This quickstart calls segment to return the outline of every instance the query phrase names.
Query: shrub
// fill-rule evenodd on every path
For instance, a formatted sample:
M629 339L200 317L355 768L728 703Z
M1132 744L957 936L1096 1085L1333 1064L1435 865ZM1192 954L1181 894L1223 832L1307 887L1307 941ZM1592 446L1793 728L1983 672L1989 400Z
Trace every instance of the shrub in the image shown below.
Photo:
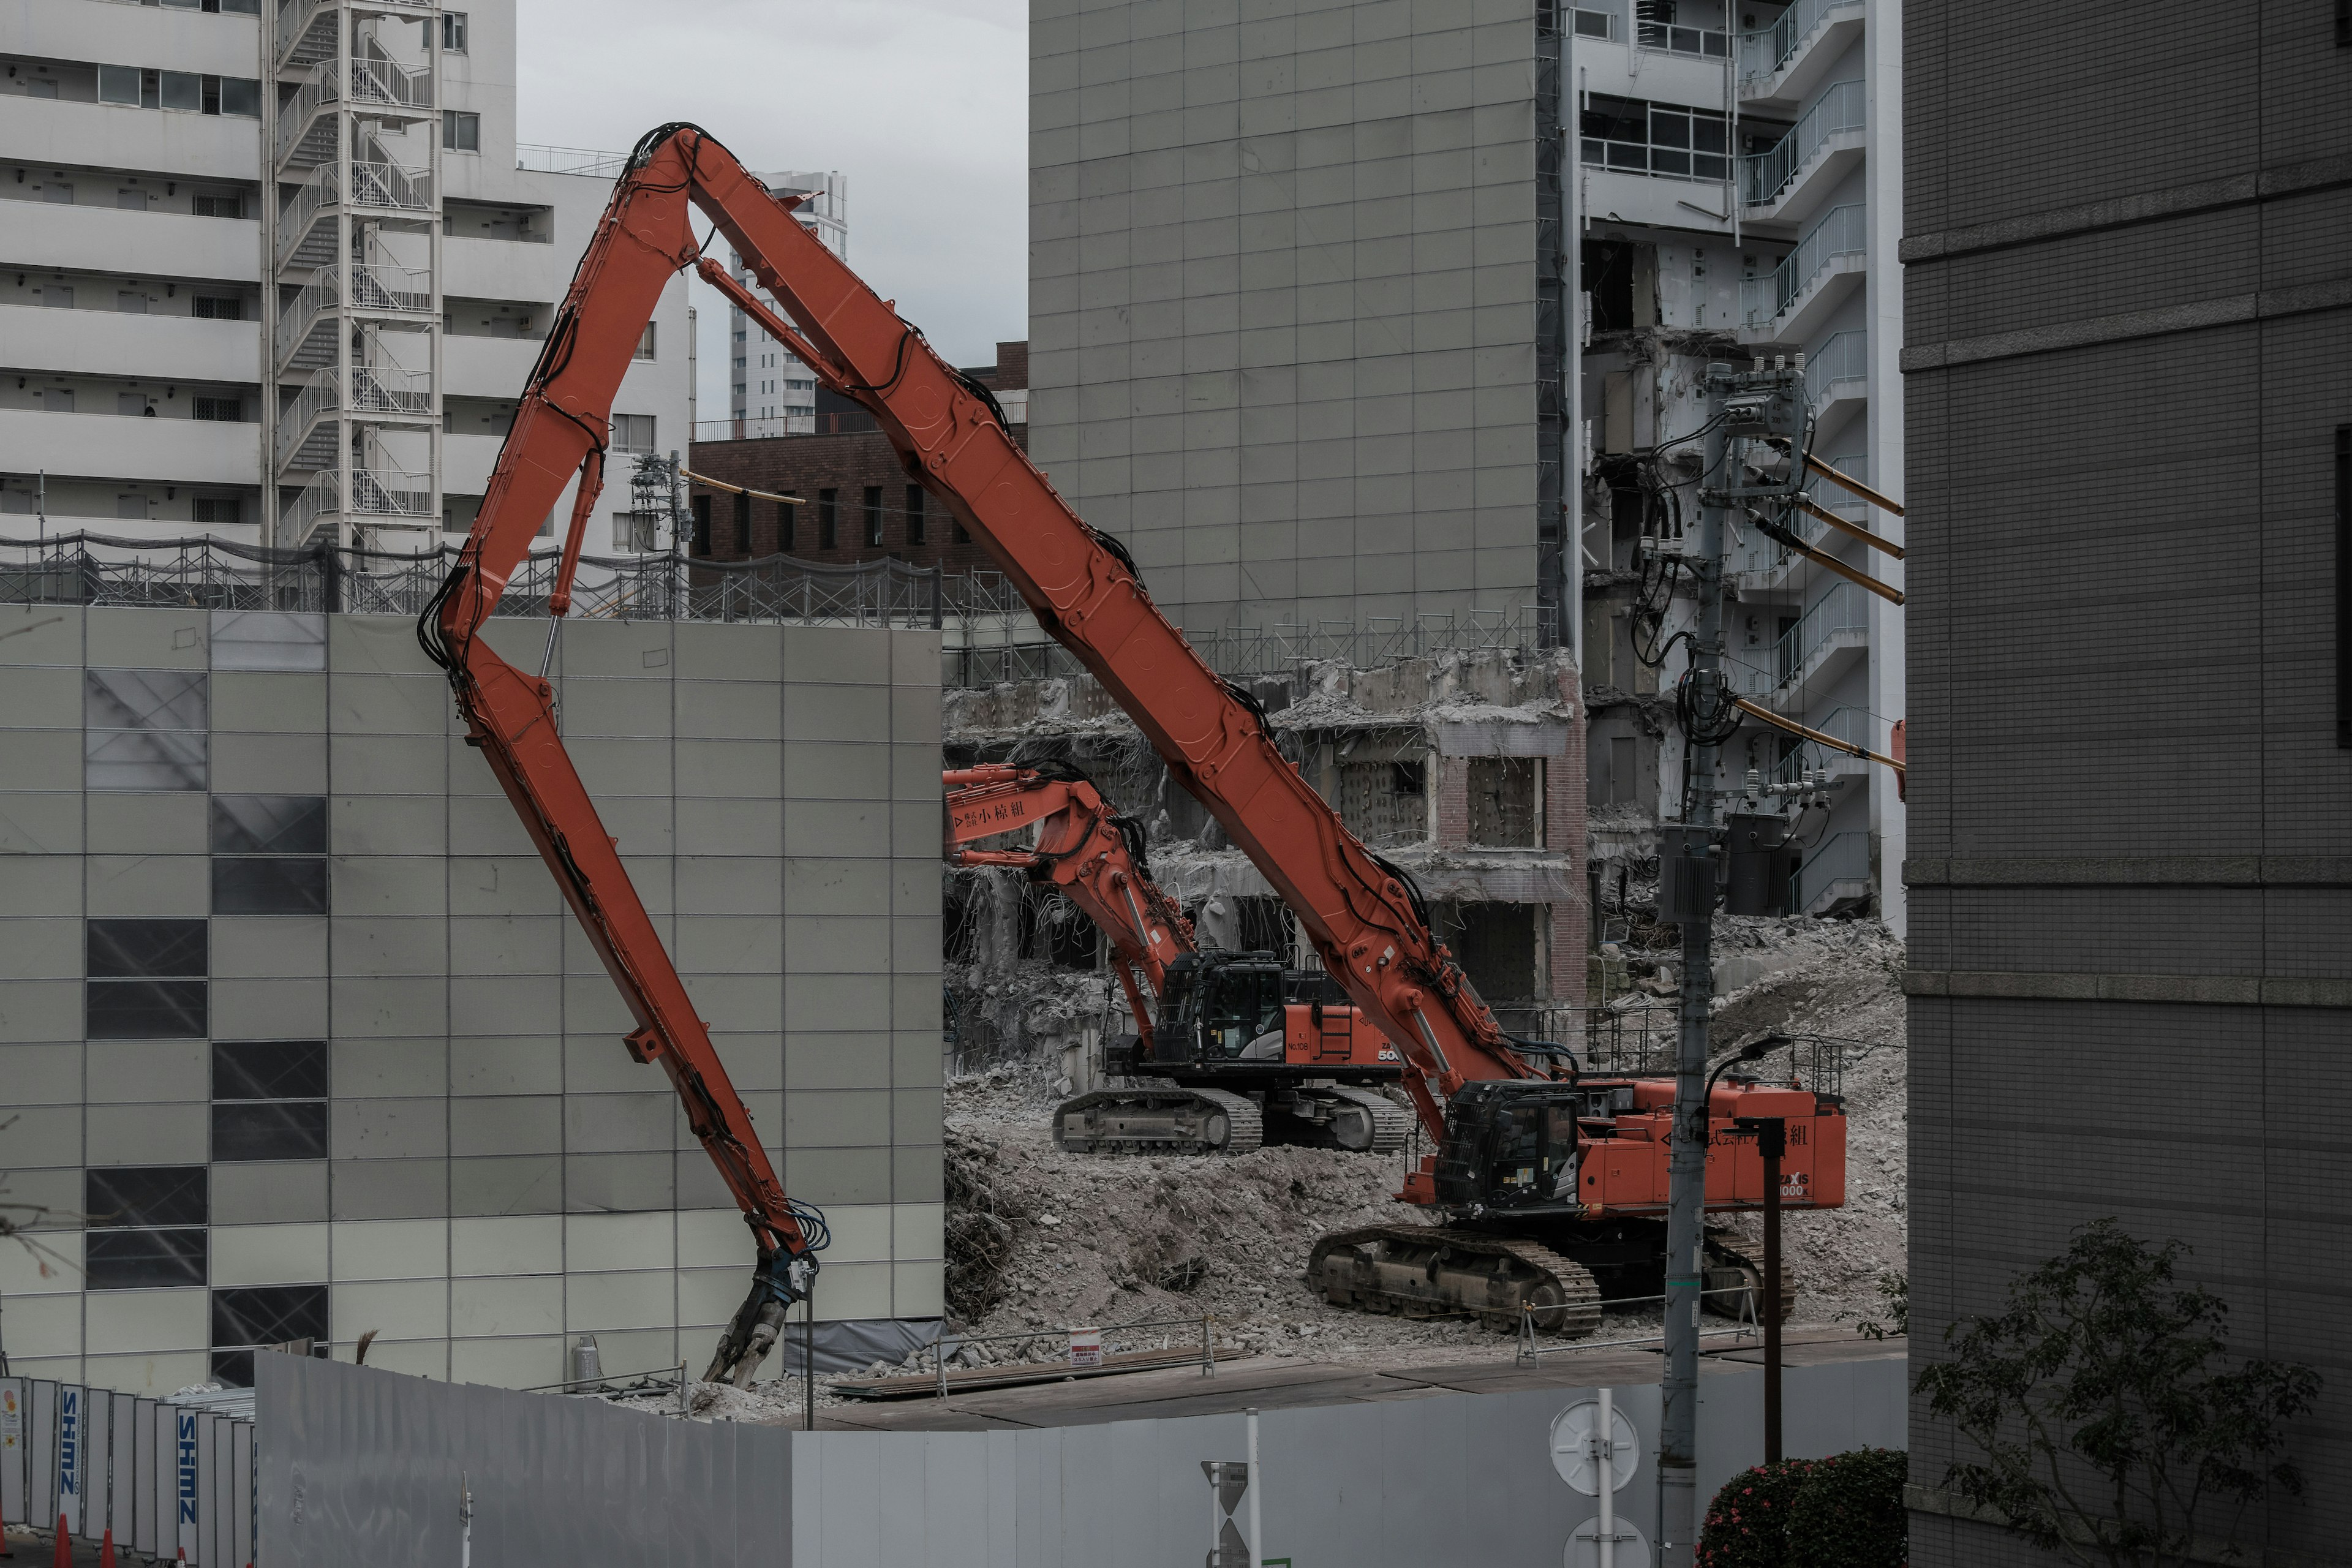
M1903 1568L1907 1557L1907 1521L1903 1495L1907 1474L1907 1455L1900 1450L1859 1448L1822 1462L1801 1487L1786 1518L1791 1568Z
M1728 1480L1709 1505L1696 1554L1698 1568L1789 1568L1786 1525L1800 1490L1822 1461L1792 1459L1752 1468Z
M1897 1450L1861 1449L1819 1460L1791 1459L1747 1470L1724 1485L1709 1506L1696 1551L1697 1568L1902 1568L1906 1557L1906 1519L1903 1500L1907 1456Z

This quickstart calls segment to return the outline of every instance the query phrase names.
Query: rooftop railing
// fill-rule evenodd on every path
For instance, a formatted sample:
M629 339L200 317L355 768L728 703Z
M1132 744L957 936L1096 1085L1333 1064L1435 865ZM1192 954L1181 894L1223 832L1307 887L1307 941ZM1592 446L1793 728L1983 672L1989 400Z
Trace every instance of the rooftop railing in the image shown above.
M520 170L610 179L617 179L625 170L629 153L611 151L572 148L534 143L518 143L516 149L516 167Z

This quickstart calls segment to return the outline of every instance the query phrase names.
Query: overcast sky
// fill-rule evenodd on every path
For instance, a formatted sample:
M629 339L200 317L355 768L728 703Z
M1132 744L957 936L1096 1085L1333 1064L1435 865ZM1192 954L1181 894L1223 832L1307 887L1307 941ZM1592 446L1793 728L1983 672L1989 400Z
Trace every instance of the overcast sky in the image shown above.
M848 177L849 260L866 279L956 364L991 363L996 341L1026 337L1026 4L1022 0L519 0L519 140L625 152L646 129L668 121L691 121L709 131L754 170L835 170ZM727 417L725 301L697 280L701 320L700 417Z

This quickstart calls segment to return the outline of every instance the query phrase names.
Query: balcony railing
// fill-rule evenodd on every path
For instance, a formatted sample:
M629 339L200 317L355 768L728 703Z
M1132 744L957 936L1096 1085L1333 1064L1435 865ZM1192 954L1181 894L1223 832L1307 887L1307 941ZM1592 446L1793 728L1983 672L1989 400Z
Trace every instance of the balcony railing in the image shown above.
M1743 85L1751 89L1769 79L1791 60L1812 33L1835 10L1860 8L1864 0L1795 0L1769 27L1742 36L1741 64Z
M1741 280L1743 319L1749 327L1764 327L1788 310L1833 262L1844 257L1867 255L1867 204L1857 203L1838 206L1826 215L1769 276Z
M1729 52L1729 35L1721 31L1654 22L1637 21L1634 26L1636 45L1643 49L1717 59L1726 58Z
M1841 582L1804 614L1798 623L1779 639L1774 651L1774 674L1776 686L1784 688L1793 682L1811 666L1828 643L1839 637L1868 633L1868 599L1863 590L1850 583Z
M1750 205L1764 205L1775 201L1811 162L1830 136L1864 130L1866 101L1864 84L1859 79L1834 83L1781 141L1763 153L1741 157L1742 201Z
M628 153L607 151L571 148L542 144L516 144L517 168L520 170L612 179L618 178L625 167Z
M1852 329L1833 334L1815 352L1808 355L1805 371L1809 402L1817 409L1829 400L1840 387L1860 383L1866 384L1868 374L1868 333L1866 329Z

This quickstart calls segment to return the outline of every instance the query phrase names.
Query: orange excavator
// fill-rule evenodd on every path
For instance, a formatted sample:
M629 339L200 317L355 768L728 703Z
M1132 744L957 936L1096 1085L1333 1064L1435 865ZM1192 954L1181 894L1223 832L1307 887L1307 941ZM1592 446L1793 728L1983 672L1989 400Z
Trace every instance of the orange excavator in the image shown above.
M1115 813L1085 773L1063 761L1021 766L996 764L945 772L948 857L957 865L1015 869L1067 895L1111 940L1113 966L1136 1022L1136 1037L1108 1048L1105 1067L1113 1077L1149 1080L1081 1093L1057 1107L1053 1126L1058 1143L1069 1152L1246 1153L1266 1139L1385 1153L1402 1148L1412 1126L1411 1116L1372 1086L1402 1080L1401 1054L1321 975L1287 972L1273 953L1203 952L1176 903L1150 879L1141 824ZM962 846L1034 826L1034 847L982 849Z
M481 631L567 483L580 479L549 608L566 615L587 524L605 477L613 401L662 290L675 272L691 267L834 390L869 410L911 474L995 560L1037 619L1131 716L1177 782L1202 803L1284 900L1349 1001L1407 1060L1403 1082L1434 1152L1408 1172L1400 1198L1443 1215L1443 1225L1389 1225L1323 1238L1309 1259L1309 1278L1333 1300L1407 1312L1463 1311L1575 1335L1598 1325L1601 1276L1660 1276L1673 1082L1584 1076L1567 1048L1507 1036L1435 935L1410 876L1368 849L1279 750L1254 696L1217 677L1153 603L1129 552L1073 513L1013 441L990 391L952 367L793 216L798 198L773 195L704 131L671 123L648 133L632 152L533 368L468 541L418 626L425 649L447 673L460 714L632 1011L631 1055L665 1070L753 1234L752 1288L724 1333L708 1376L747 1383L807 1287L825 1237L821 1215L788 1198L559 735L553 687L496 653ZM1834 1096L1732 1079L1710 1089L1707 1196L1711 1210L1760 1207L1762 1162L1731 1123L1742 1116L1787 1120L1783 1186L1798 1207L1843 1203L1844 1119ZM707 253L690 221L698 207L790 317L779 315ZM1753 1265L1710 1242L1709 1272L1754 1279Z

